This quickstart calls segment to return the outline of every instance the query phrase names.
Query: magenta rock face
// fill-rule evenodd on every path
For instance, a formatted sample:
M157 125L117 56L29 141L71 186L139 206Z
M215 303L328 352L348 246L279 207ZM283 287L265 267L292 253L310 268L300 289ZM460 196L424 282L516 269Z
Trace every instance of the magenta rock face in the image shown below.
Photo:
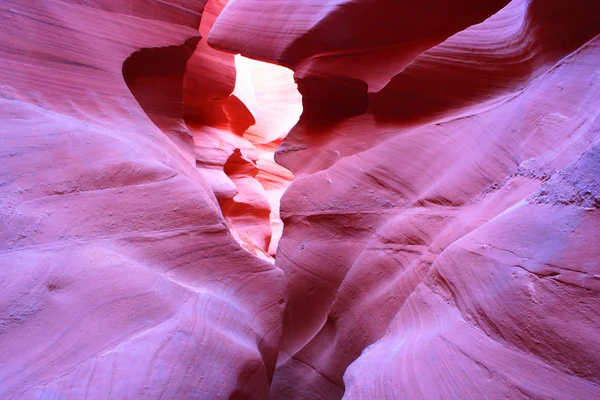
M282 0L134 1L6 0L0 10L0 399L224 399L323 400L426 399L600 399L600 3L596 0L426 0Z
M183 86L186 63L196 48L202 2L133 2L122 7L116 2L15 1L2 4L2 159L0 257L2 290L0 310L0 399L78 398L101 399L167 398L190 399L268 398L281 335L286 286L283 271L243 250L230 233L213 191L194 163L194 138L186 127Z

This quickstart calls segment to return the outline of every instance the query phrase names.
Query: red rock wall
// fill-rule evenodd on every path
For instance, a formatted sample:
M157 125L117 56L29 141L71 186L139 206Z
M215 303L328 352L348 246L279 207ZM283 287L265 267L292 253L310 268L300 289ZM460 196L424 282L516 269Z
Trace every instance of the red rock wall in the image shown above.
M516 398L596 398L600 393L596 336L600 322L597 276L600 271L598 216L598 85L600 4L593 1L427 2L427 9L405 2L350 1L319 7L309 2L272 2L268 5L242 0L229 2L208 38L214 46L294 67L305 111L278 151L275 159L293 172L297 178L284 195L281 207L285 228L275 263L286 272L289 294L281 349L271 392L274 399ZM232 25L243 22L245 27L233 33ZM308 27L293 23L299 17Z
M595 0L427 1L345 0L247 0L23 1L9 0L0 5L0 269L0 399L77 398L100 399L594 399L600 396L600 3ZM292 73L227 52L290 67L302 97L302 116ZM281 201L282 239L277 198L286 190Z
M285 277L278 268L249 254L233 239L211 188L196 167L193 136L184 123L185 65L197 44L203 1L74 2L68 1L3 1L0 13L1 84L0 241L0 399L66 398L71 399L193 399L267 398L278 349L285 295Z

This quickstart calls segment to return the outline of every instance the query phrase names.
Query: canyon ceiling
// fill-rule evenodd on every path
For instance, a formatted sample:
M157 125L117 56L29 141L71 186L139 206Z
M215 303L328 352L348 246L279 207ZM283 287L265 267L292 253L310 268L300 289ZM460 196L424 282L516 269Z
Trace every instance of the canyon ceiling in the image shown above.
M600 399L600 0L3 0L0 11L0 399L325 399Z

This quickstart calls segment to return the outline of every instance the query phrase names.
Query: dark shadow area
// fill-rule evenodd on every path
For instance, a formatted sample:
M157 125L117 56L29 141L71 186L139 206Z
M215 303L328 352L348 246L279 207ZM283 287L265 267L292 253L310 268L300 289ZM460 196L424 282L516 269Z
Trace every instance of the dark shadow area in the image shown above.
M186 41L183 45L155 48L144 48L132 54L123 64L122 73L128 87L142 108L157 127L167 134L177 143L182 141L191 143L191 138L183 122L184 113L183 94L183 78L186 70L187 62L193 53L201 37L194 37Z

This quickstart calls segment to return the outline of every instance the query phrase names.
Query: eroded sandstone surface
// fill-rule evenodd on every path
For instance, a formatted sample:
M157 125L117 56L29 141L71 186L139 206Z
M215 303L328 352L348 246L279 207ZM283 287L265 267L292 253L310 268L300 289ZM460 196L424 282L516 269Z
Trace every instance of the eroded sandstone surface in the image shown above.
M5 0L0 6L0 388L0 399L600 399L600 2L593 0L429 0L420 2L377 0L130 0Z

